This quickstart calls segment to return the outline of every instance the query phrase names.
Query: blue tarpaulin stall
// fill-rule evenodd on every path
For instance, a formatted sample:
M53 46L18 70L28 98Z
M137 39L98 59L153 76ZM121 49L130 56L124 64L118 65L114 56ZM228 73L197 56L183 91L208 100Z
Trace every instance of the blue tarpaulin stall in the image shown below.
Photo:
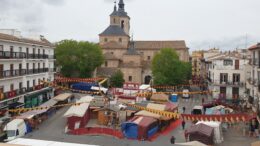
M71 87L72 89L79 90L88 91L92 91L91 87L93 86L98 87L98 84L96 83L90 83L80 82L78 83L72 84Z
M135 139L144 139L144 140L149 138L155 134L158 130L159 128L158 124L158 120L154 118L151 117L137 116L132 119L122 124L121 127L123 133L126 138Z

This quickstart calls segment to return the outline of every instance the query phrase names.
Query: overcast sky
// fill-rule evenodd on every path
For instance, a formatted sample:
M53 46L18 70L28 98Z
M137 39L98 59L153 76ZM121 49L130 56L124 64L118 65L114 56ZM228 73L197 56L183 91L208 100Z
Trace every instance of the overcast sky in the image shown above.
M260 0L124 0L126 5L125 8L131 18L131 31L134 35L134 40L185 40L187 45L191 50L206 49L214 47L218 47L224 49L244 48L260 41ZM0 0L0 28L16 28L26 35L31 34L42 34L48 39L53 42L59 41L63 39L72 39L98 42L98 34L102 32L109 24L109 16L113 9L113 5L114 0Z

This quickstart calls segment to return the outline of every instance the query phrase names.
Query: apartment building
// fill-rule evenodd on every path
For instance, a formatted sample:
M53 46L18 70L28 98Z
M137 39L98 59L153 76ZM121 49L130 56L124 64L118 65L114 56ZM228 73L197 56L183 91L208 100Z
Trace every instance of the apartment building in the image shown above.
M54 57L54 46L47 40L42 36L35 38L31 39L22 37L20 31L9 29L11 30L0 30L0 109L23 107L27 108L37 106L46 101L51 97L53 93L53 89L49 87L45 87L39 80L53 81L54 79L55 68L54 65L55 60Z
M251 58L248 69L249 79L248 77L246 87L248 92L247 92L249 96L250 97L255 100L258 101L260 101L259 98L260 100L260 43L257 44L252 46L248 49L250 53L251 57ZM255 104L259 102L254 102Z
M242 54L237 51L233 51L235 52L230 52L220 53L216 55L209 57L207 60L209 67L208 73L209 89L211 90L218 91L220 92L214 92L213 94L213 98L217 98L220 97L228 99L234 99L243 98L245 95L245 86L247 75L246 71L246 67L249 62L249 60L246 55Z
M203 78L204 74L202 73L205 73L201 70L203 66L202 67L202 63L204 51L193 51L192 54L192 74L193 80L194 80L198 79L197 80L201 78Z

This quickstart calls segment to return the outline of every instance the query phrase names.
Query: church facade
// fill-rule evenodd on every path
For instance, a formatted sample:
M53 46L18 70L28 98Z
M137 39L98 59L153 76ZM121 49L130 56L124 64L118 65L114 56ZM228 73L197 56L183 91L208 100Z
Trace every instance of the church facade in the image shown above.
M163 48L171 48L177 51L178 55L179 53L180 60L188 62L189 60L189 54L188 49L186 46L185 41L181 40L173 41L140 41L131 39L129 34L130 30L130 18L125 10L125 5L123 0L120 0L118 4L118 9L115 4L113 12L110 15L110 24L103 32L99 34L99 44L103 51L105 59L105 63L101 67L97 68L96 73L97 76L105 76L109 77L113 74L118 70L121 70L123 73L125 82L143 83L148 84L152 78L151 63L153 56Z

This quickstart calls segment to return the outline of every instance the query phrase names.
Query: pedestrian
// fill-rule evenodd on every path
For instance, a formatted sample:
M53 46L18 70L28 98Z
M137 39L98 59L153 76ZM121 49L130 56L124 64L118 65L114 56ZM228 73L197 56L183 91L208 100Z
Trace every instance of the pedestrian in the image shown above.
M203 104L205 100L203 96L202 100L202 104Z
M185 129L185 125L186 123L183 119L182 124L182 129L184 130Z
M184 136L187 143L188 141L188 131L186 129L184 132Z
M184 114L186 109L185 106L181 109L183 109L183 114Z
M170 140L171 144L175 144L175 137L173 135Z

